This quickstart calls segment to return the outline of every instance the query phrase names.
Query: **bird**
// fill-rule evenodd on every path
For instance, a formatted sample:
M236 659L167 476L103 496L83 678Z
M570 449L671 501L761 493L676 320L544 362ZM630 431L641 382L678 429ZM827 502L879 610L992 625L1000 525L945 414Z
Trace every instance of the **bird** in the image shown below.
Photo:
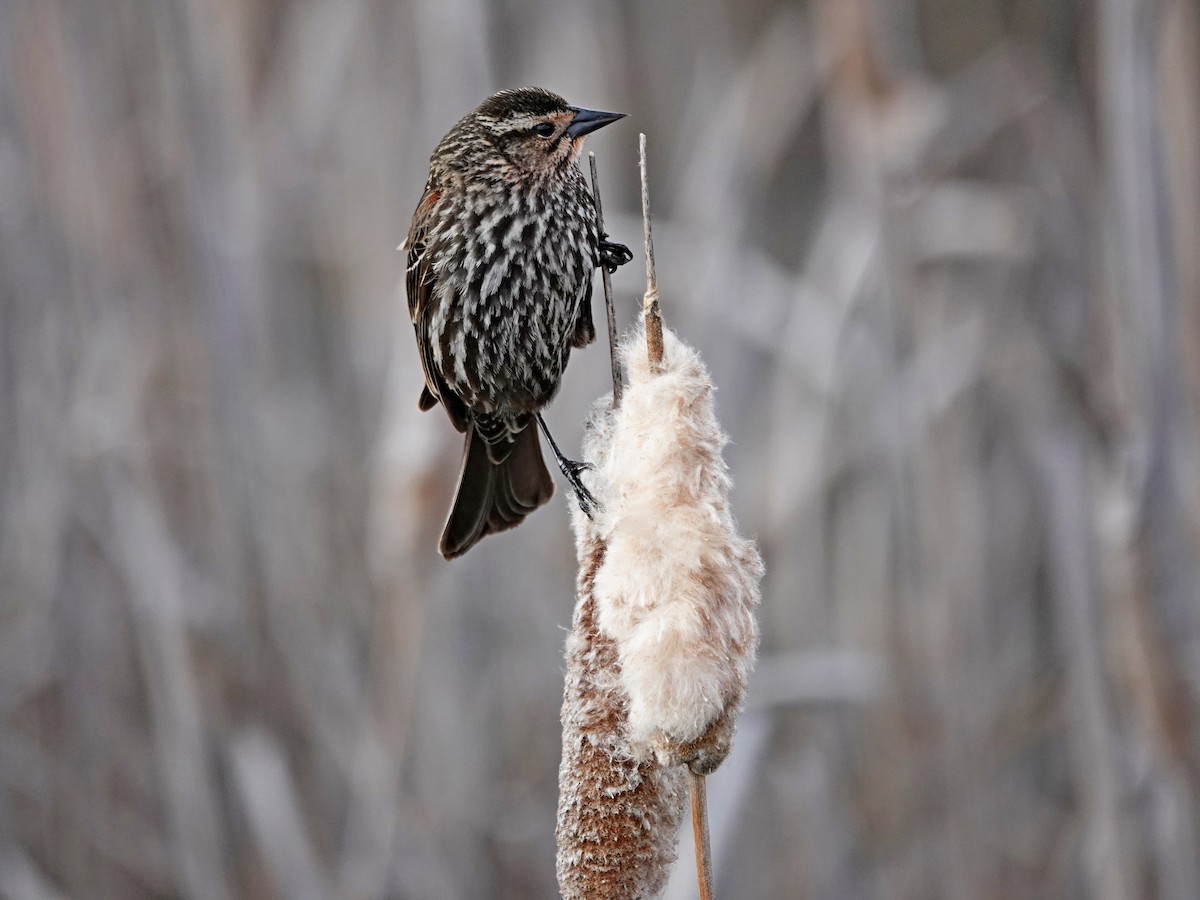
M445 559L460 557L486 536L513 528L554 495L554 484L543 458L534 421L541 427L583 510L590 515L595 502L578 476L585 465L566 459L553 440L540 412L557 393L572 349L581 349L596 338L591 306L593 272L601 264L612 270L633 258L628 249L599 233L593 201L577 163L586 136L626 115L568 105L564 98L543 88L529 87L496 92L454 125L431 154L428 178L402 249L406 250L406 294L425 380L418 402L422 412L440 405L465 440L457 490L438 546Z

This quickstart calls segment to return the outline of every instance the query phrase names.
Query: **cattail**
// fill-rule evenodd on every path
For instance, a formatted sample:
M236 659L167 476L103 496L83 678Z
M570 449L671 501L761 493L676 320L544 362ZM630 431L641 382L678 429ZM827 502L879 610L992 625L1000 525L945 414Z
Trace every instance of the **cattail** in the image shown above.
M663 888L673 856L685 798L684 764L699 775L712 771L727 756L759 636L754 616L763 568L756 547L738 534L727 500L731 483L721 452L727 440L714 418L712 381L697 354L664 329L662 360L655 365L648 359L643 328L622 340L621 352L629 380L620 409L610 410L606 397L593 408L584 439L584 457L593 467L587 482L602 507L593 520L576 513L574 521L580 565L579 596L568 644L558 827L558 877L563 897L651 897Z

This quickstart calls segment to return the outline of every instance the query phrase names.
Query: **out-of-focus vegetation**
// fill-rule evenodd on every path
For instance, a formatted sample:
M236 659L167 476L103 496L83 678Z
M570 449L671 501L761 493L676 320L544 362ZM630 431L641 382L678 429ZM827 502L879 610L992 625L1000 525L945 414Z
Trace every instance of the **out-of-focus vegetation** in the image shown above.
M611 234L637 247L636 131L649 134L659 280L667 321L703 352L719 387L740 520L767 557L761 658L733 755L709 784L719 895L752 898L1200 897L1200 430L1200 16L1188 0L696 0L663 2L206 0L9 0L0 12L0 896L15 898L524 898L552 896L562 642L574 593L574 556L563 499L452 565L435 553L461 450L445 417L417 412L420 371L402 298L398 253L433 144L459 116L496 88L534 83L631 118L595 136ZM599 346L575 356L549 421L570 448L589 400L605 391L607 356ZM615 277L621 325L630 324L641 285L636 263ZM690 891L687 853L672 899Z

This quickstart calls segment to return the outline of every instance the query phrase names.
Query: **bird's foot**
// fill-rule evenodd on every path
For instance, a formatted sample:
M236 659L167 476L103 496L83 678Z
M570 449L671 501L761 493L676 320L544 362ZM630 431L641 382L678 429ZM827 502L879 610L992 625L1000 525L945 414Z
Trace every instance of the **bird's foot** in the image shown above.
M573 461L565 457L552 437L540 411L536 416L538 424L550 445L561 472L567 480L573 490L581 511L590 519L594 518L593 513L600 508L600 504L583 483L579 473L594 468L590 463Z
M632 261L633 255L627 246L607 240L607 235L602 235L599 245L600 264L611 274L615 273L617 268Z
M573 490L581 511L590 519L594 519L593 513L600 508L600 504L584 484L580 476L582 472L594 469L590 463L573 461L564 457L559 457L558 462L561 471Z

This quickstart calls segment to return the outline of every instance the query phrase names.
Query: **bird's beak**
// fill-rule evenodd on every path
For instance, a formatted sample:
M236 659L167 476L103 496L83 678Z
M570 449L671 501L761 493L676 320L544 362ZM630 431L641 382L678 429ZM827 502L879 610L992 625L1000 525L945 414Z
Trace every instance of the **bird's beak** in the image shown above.
M625 113L616 113L570 107L575 113L574 117L566 130L566 134L572 139L576 139L592 132L606 125L625 117Z

